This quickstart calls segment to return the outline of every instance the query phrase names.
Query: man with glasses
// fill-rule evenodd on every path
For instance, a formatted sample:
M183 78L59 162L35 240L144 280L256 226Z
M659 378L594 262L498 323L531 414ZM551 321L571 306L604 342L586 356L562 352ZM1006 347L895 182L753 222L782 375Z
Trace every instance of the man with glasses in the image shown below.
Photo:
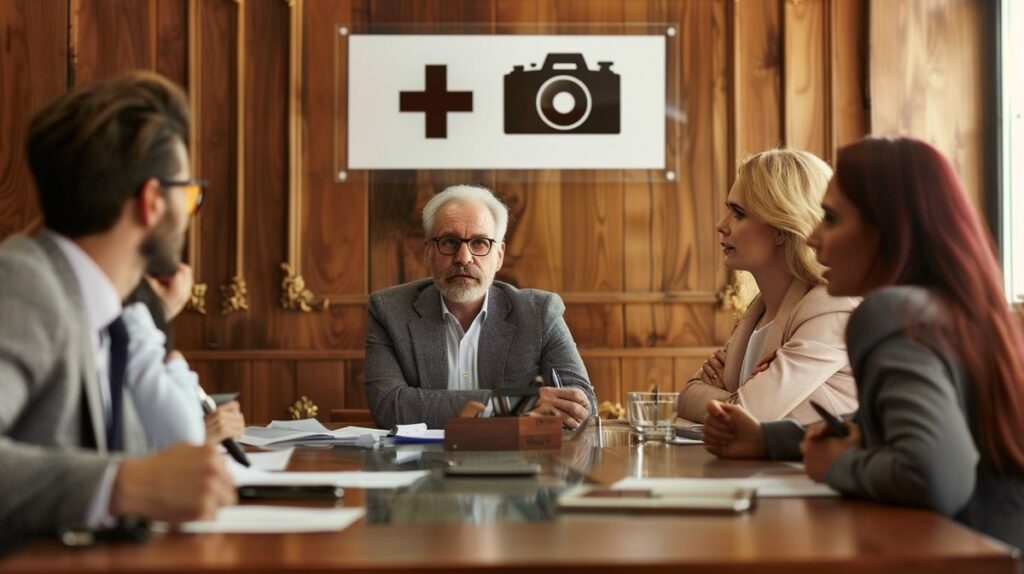
M517 288L494 279L503 262L508 215L507 207L485 187L458 185L435 195L423 209L424 257L433 277L375 292L370 297L365 376L367 400L377 425L386 428L399 424L425 423L431 428L443 428L448 418L455 416L471 401L487 404L493 389L529 386L539 374L550 384L540 389L537 412L561 416L566 426L576 428L595 412L595 396L586 371L564 319L564 305L557 295L537 290Z
M34 238L15 234L0 245L0 446L0 547L24 536L114 526L123 518L157 519L172 522L212 517L218 507L236 502L232 479L215 447L181 444L146 457L146 438L130 393L125 390L130 337L120 304L146 274L163 277L177 271L190 215L201 201L201 182L192 181L185 143L188 131L188 103L180 89L156 74L136 73L71 91L47 105L31 122L27 150L45 226Z

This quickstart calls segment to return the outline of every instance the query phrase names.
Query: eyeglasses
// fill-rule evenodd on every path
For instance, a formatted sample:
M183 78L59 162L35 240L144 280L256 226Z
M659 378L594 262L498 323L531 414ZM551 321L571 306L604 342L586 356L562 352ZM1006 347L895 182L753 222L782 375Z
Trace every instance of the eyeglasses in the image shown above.
M182 187L185 189L187 205L186 210L189 216L197 212L203 201L205 193L205 189L209 184L208 180L199 179L177 180L170 180L160 179L159 182L162 187Z
M496 240L482 237L476 237L465 239L453 236L443 236L431 238L440 254L448 256L455 256L459 251L463 243L468 245L470 253L474 256L480 257L487 256L496 242Z

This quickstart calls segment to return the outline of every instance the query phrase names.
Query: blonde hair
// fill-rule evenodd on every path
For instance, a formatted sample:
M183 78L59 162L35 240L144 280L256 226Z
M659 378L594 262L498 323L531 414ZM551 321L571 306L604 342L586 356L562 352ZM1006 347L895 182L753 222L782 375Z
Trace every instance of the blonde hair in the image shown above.
M811 285L825 284L822 275L825 268L817 262L814 251L807 245L807 239L824 214L820 205L833 171L823 160L806 151L789 149L774 149L751 155L741 161L738 167L736 182L743 190L746 211L783 233L786 265L794 276Z

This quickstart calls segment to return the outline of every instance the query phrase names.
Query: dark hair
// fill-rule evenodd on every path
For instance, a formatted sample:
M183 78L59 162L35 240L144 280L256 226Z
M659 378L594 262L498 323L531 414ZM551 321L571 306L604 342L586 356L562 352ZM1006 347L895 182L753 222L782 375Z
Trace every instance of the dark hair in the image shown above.
M181 89L160 75L149 72L133 72L120 77L96 82L63 95L47 105L32 119L27 144L28 161L37 186L39 201L47 227L67 236L75 237L104 232L113 226L122 212L125 201L134 196L148 178L172 178L181 167L173 151L178 142L187 143L189 120L188 103Z
M970 376L980 444L997 471L1024 473L1024 339L1020 322L1010 308L1003 291L1002 276L992 239L970 202L951 164L937 149L922 141L904 138L883 139L869 138L841 149L838 154L836 176L840 192L855 205L865 222L879 229L882 245L867 282L871 285L911 284L927 287L944 301L944 312L950 319L943 346L956 351Z

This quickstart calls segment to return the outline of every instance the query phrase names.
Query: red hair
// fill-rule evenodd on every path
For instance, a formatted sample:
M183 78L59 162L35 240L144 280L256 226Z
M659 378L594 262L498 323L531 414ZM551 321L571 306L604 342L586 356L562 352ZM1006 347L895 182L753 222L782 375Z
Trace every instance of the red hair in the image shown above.
M867 283L876 286L903 284L925 286L948 303L946 312L951 318L946 346L956 351L970 376L979 443L997 472L1024 474L1024 337L1020 323L1007 304L1002 285L1002 275L991 236L973 208L951 164L937 149L921 141L904 138L885 139L869 138L840 149L835 176L840 190L857 208L865 222L880 230L881 246Z

